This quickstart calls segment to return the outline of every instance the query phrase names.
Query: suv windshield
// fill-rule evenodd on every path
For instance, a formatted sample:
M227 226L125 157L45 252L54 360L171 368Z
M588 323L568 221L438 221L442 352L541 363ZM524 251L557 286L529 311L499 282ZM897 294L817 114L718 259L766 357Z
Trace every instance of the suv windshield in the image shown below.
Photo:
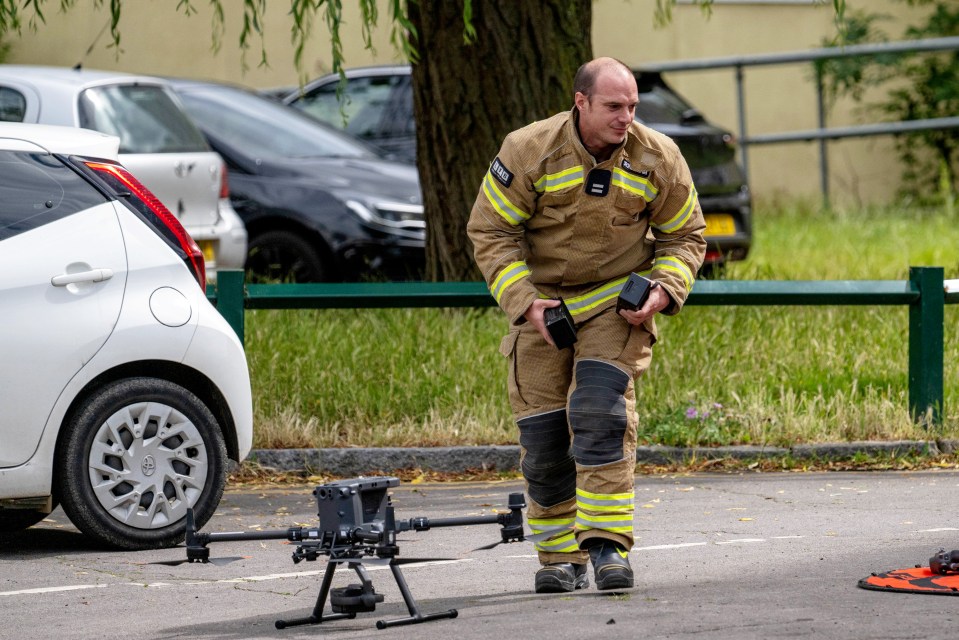
M648 123L673 124L682 124L689 114L695 112L693 108L682 100L678 95L659 86L653 86L641 91L636 109L636 117L643 122Z
M198 88L182 87L179 92L188 112L208 135L232 144L242 141L242 145L262 156L280 160L316 157L346 157L351 158L370 157L373 153L360 143L336 130L332 130L288 107L246 91L229 87Z
M163 87L155 85L111 85L84 90L79 99L79 118L81 127L114 135L120 138L120 153L134 154L157 153L208 152L209 148L200 132L186 116Z

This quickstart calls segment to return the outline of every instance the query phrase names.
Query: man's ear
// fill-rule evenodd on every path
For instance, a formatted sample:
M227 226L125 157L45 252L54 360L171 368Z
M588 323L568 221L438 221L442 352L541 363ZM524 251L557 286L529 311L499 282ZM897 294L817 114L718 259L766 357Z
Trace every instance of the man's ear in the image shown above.
M588 102L588 97L584 94L580 92L576 92L574 96L574 105L579 111L583 110Z

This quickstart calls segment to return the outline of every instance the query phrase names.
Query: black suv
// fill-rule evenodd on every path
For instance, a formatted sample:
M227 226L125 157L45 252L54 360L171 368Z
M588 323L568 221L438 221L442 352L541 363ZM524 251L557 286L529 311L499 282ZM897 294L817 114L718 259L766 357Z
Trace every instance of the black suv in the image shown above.
M704 272L710 273L728 261L745 259L750 248L752 236L750 192L743 172L735 158L735 139L731 133L708 122L701 113L669 87L658 72L634 70L640 98L636 111L637 120L671 137L679 146L690 167L707 224L706 237L708 244ZM396 159L414 162L416 139L413 109L411 68L407 65L361 67L347 70L346 104L342 106L346 115L346 125L336 93L339 76L334 74L322 77L281 97L282 101L322 121L340 128L378 147Z

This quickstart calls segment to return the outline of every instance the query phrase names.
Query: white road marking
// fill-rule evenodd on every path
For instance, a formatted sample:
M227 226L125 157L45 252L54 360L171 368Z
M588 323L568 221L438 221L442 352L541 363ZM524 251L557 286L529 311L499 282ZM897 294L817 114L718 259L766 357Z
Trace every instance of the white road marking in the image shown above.
M735 539L723 541L681 543L645 546L631 548L631 553L646 551L655 551L680 549L713 545L721 545L743 543L760 543L768 541L764 538L747 538L743 539ZM784 540L801 539L805 537L801 535L792 535L788 536L777 536L771 537L767 540ZM537 558L537 554L524 554L522 555L512 555L506 557L519 559L524 558Z
M705 546L709 544L708 542L695 542L691 543L669 544L633 548L631 552L640 551L665 550L701 546Z
M96 584L92 585L73 585L53 587L27 589L15 591L0 592L0 596L8 596L29 594L31 595L90 589L105 588L112 585L108 584Z

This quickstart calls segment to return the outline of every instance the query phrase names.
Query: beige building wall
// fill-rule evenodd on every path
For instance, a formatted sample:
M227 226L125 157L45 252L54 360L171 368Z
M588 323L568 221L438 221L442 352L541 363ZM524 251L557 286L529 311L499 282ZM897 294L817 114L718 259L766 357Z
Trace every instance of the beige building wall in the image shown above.
M95 9L93 0L78 0L77 7L64 15L57 11L58 2L47 0L46 23L34 31L25 27L21 38L8 37L13 47L7 62L23 64L72 65L82 62L85 67L238 82L258 89L295 84L298 80L290 34L292 23L288 1L270 0L264 22L265 40L254 35L244 56L237 45L243 18L238 0L222 0L226 11L220 51L212 51L212 13L206 0L193 0L194 15L175 11L174 0L124 1L120 25L121 39L119 50L111 46L108 9ZM715 0L711 18L683 0L674 8L672 22L664 28L654 28L655 0L594 0L593 48L596 55L612 55L630 64L795 51L815 48L834 32L832 3L816 3L811 0ZM746 110L749 135L816 128L816 97L810 64L753 68L746 71ZM830 178L834 203L890 202L896 192L899 174L896 156L888 137L830 142L829 149ZM798 196L817 199L819 191L818 147L814 142L752 147L750 151L750 177L754 193L761 199ZM734 132L738 131L734 74L732 69L701 72L677 72L667 75L669 82L712 120ZM390 19L385 1L380 3L383 12L373 33L373 52L363 47L359 10L347 1L341 31L347 66L390 63L401 59L390 40ZM323 19L319 19L303 55L303 73L308 79L331 69L330 41ZM916 11L895 0L846 0L850 11L861 7L901 18L882 25L891 33ZM861 123L853 103L838 103L828 117L831 126ZM260 64L262 45L267 53L267 65Z
M708 19L699 7L680 1L667 28L653 28L654 0L596 0L594 4L593 53L615 56L632 65L669 60L686 60L803 51L820 47L822 41L835 35L833 2L738 0L716 0ZM746 125L749 136L817 128L817 100L812 63L751 67L744 71ZM891 139L887 136L829 141L827 158L831 199L835 204L886 203L894 200L901 173ZM757 197L765 200L787 196L819 197L820 189L819 146L816 142L750 146L749 161L751 185ZM665 76L672 85L715 122L736 133L739 129L734 68L705 71L674 72ZM915 23L922 14L896 0L847 0L847 11L864 10L891 15L893 19L882 23L881 28L895 38L904 24ZM827 115L827 127L869 123L853 101L845 98L832 107ZM867 98L882 97L878 94L867 94Z

